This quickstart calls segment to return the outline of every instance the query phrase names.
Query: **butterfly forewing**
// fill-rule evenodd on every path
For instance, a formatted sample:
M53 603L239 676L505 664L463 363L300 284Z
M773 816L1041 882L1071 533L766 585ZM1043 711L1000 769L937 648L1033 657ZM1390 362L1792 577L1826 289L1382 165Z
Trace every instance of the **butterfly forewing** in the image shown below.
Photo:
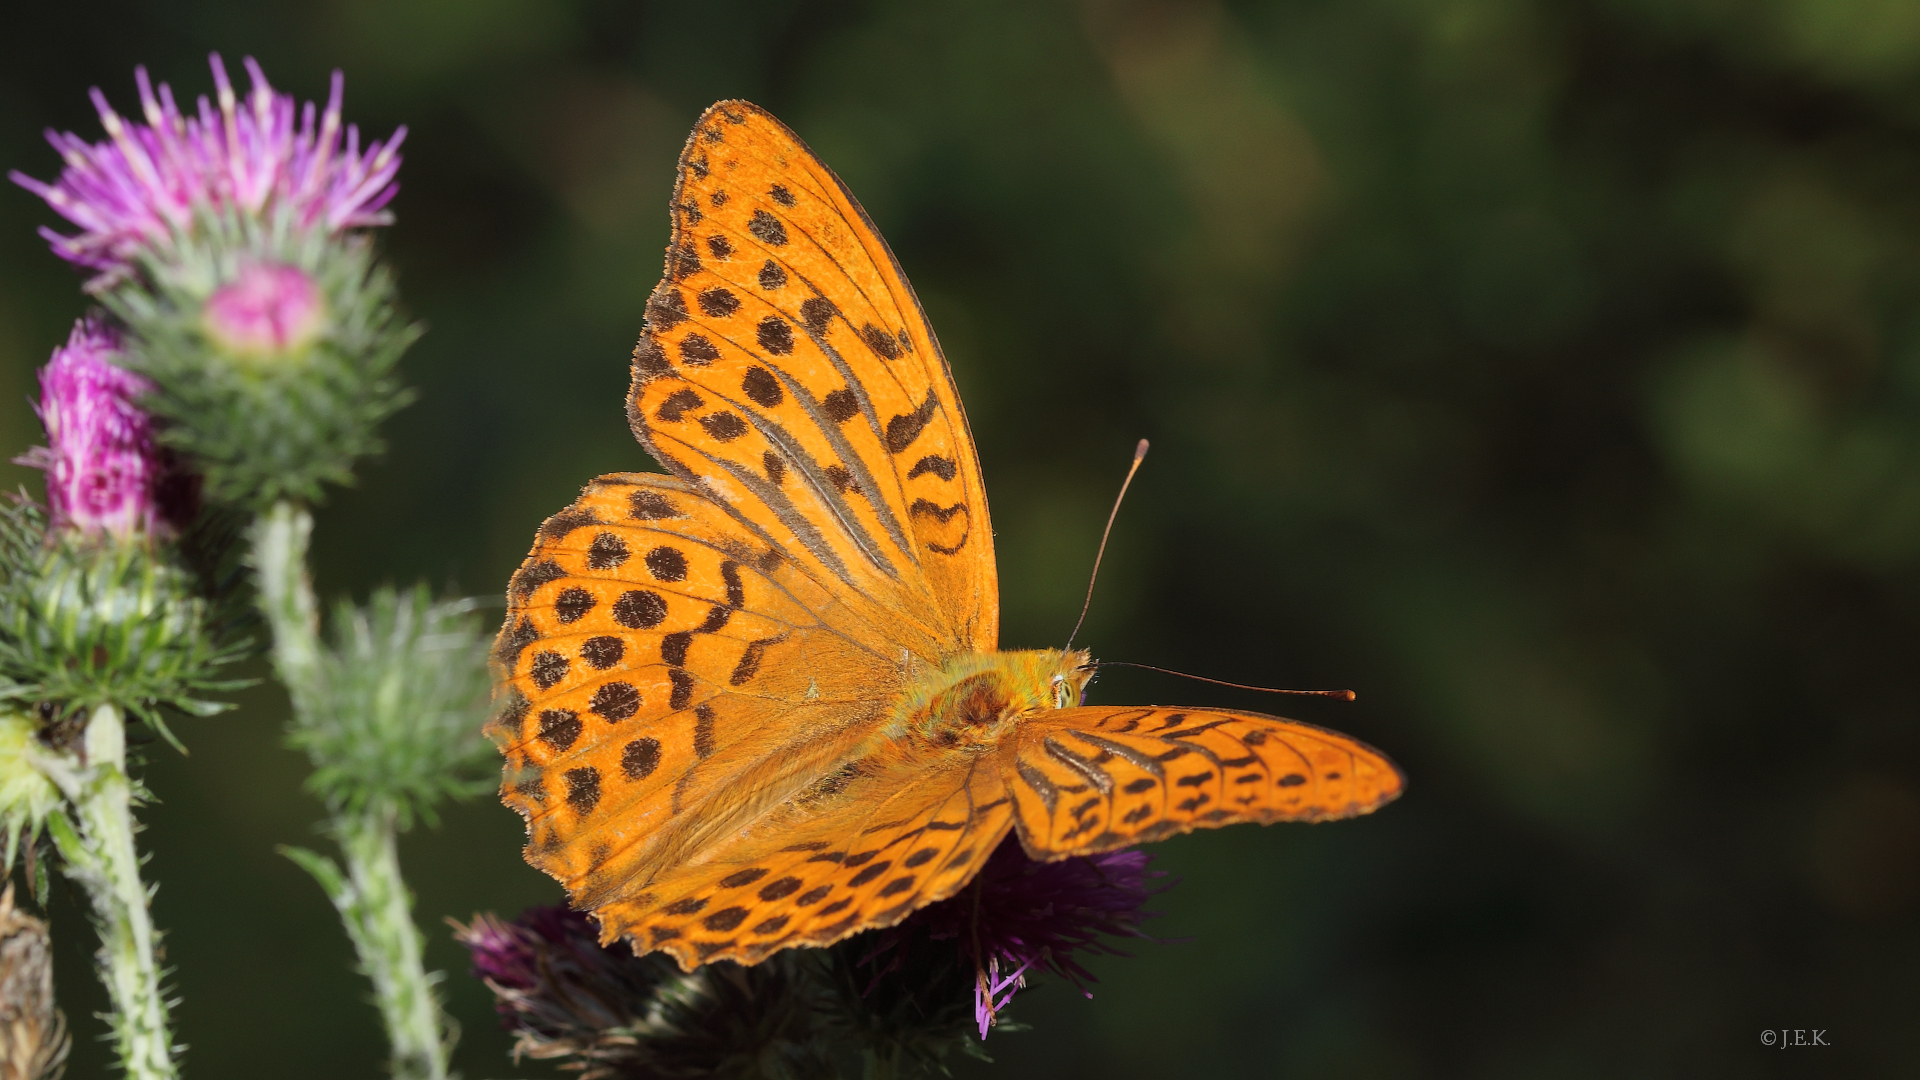
M580 900L606 896L650 874L703 834L752 809L754 800L730 797L716 809L715 796L770 759L779 766L756 777L763 799L810 780L806 768L823 766L881 719L874 693L901 678L896 660L860 642L876 633L859 616L763 544L756 546L731 516L688 485L656 474L601 477L571 508L549 520L509 589L509 616L495 654L507 682L491 732L508 759L503 798L529 818L528 860L564 881Z
M889 250L840 180L777 120L745 102L722 102L702 116L682 156L673 207L674 231L665 277L648 304L648 327L636 356L630 414L640 439L669 467L701 479L728 508L846 587L892 606L907 637L928 634L944 652L994 648L997 640L997 592L990 525L971 438L947 365L911 289Z
M1037 858L1053 858L1111 850L1176 833L1239 822L1322 821L1366 814L1398 796L1405 783L1397 768L1379 752L1350 737L1305 724L1259 714L1176 708L1081 707L1043 713L1026 721L998 753L1024 845Z

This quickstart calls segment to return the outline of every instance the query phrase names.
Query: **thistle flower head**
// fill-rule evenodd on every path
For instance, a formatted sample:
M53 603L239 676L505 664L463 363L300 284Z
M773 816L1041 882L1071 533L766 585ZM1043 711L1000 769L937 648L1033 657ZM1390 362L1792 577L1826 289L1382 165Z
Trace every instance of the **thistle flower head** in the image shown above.
M1147 869L1152 856L1134 849L1041 863L1030 860L1015 837L1002 842L970 885L958 895L920 910L898 929L905 933L923 927L934 940L954 939L975 968L975 1017L982 1039L1031 972L1050 971L1068 979L1090 997L1084 984L1098 980L1075 959L1075 952L1128 955L1107 943L1106 937L1146 937L1139 925L1154 913L1143 910L1148 898L1168 887L1150 884L1165 873Z
M560 906L530 908L512 923L484 913L456 931L456 937L471 953L473 974L486 982L496 995L496 1008L506 1028L522 1032L522 1048L540 1057L535 1044L591 1042L610 1030L630 1026L640 1018L665 967L634 957L628 949L604 949L585 915Z
M97 88L90 92L108 139L94 144L72 133L46 132L66 165L52 184L12 171L12 180L38 195L81 231L70 236L42 229L57 255L98 272L108 282L125 275L141 252L169 245L175 236L191 231L196 213L237 214L259 219L284 213L296 229L338 232L390 223L385 207L395 194L404 128L361 149L358 126L342 123L343 75L334 71L328 104L322 113L309 101L297 110L292 96L275 92L253 58L243 60L252 84L244 99L237 95L218 54L210 55L217 101L201 96L192 114L182 114L167 83L155 90L144 68L136 68L144 124L119 117Z
M120 354L120 338L110 327L93 319L77 321L66 345L56 349L39 376L42 394L38 409L49 443L18 459L22 463L46 469L48 502L55 528L70 527L87 534L106 533L123 537L154 532L180 513L172 498L168 457L155 441L152 421L135 402L152 389L149 381L114 362Z
M581 1072L582 1080L640 1077L739 1080L769 1076L832 1076L804 975L790 953L747 969L731 964L710 965L685 975L663 953L636 956L623 945L603 949L587 917L561 907L532 908L511 924L483 914L455 935L472 953L475 971L493 991L505 1026L516 1034L515 1058L569 1059L562 1069Z

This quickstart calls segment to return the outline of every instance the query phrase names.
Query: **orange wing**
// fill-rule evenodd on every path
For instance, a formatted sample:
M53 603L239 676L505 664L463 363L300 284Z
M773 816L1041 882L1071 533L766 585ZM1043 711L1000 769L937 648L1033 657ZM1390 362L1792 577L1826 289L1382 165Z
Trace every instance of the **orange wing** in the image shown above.
M1161 707L1076 707L1039 714L1025 722L996 755L1015 809L1014 820L1029 856L1043 861L1107 851L1182 832L1243 822L1322 821L1367 814L1399 796L1406 783L1398 768L1380 752L1348 736L1294 721L1252 713Z
M897 656L867 644L876 632L852 610L687 483L655 474L626 474L597 479L572 507L543 524L536 546L510 584L508 618L494 653L504 679L500 709L488 730L507 758L502 798L529 820L528 861L564 882L578 907L594 907L633 890L819 777L866 739L904 675Z
M752 964L779 948L800 945L826 945L863 930L891 925L925 904L951 896L971 879L1011 827L1011 806L1000 775L983 757L956 752L911 758L883 751L826 775L749 826L717 842L654 886L599 909L603 941L629 936L637 952L653 948L672 953L685 969L722 958Z
M927 659L997 647L997 582L986 499L971 435L945 360L911 288L887 246L844 184L796 136L766 112L746 102L728 100L703 113L680 159L666 276L649 299L647 327L636 353L628 413L638 439L671 471L693 481L753 531L769 537L819 579L891 611L896 642Z

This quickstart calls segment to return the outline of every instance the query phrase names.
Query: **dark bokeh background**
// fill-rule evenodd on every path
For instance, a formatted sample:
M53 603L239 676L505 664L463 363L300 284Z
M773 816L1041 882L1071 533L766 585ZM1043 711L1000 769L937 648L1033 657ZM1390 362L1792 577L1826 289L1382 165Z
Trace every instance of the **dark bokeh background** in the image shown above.
M1102 518L1136 436L1156 446L1121 518L1084 640L1098 655L1277 685L1356 687L1358 704L1302 703L1286 711L1356 733L1392 753L1412 776L1409 795L1372 819L1319 827L1236 828L1162 843L1160 865L1180 875L1156 931L1188 940L1103 963L1093 1001L1053 984L1018 999L1034 1031L991 1039L1002 1077L1909 1076L1920 1070L1920 732L1920 6L1889 0L1372 0L617 4L606 0L344 0L312 6L121 1L11 6L0 20L0 165L52 176L45 125L97 135L88 86L132 111L134 63L192 94L208 90L205 51L257 55L280 87L317 98L333 65L348 71L348 115L375 133L411 126L389 251L428 335L403 364L423 399L390 425L392 451L320 515L319 574L328 593L416 579L497 595L540 522L596 473L646 467L621 418L627 357L661 263L672 162L692 118L717 97L747 96L789 121L861 196L925 298L968 405L994 505L1009 646L1058 645L1073 620ZM233 715L180 724L193 756L154 752L149 840L192 1076L362 1077L379 1071L382 1038L322 893L273 847L312 841L303 760L279 747L285 700L266 687ZM556 888L518 860L519 821L485 799L408 838L404 854L464 1038L458 1064L470 1078L547 1074L515 1065L442 920L555 899ZM78 281L32 234L50 213L12 187L0 193L0 450L34 443L31 374L82 307ZM62 995L81 1030L74 1076L102 1075L85 929L69 898L55 904ZM1093 699L1275 707L1272 699L1134 672L1103 674ZM1826 1049L1763 1050L1767 1028L1827 1028Z

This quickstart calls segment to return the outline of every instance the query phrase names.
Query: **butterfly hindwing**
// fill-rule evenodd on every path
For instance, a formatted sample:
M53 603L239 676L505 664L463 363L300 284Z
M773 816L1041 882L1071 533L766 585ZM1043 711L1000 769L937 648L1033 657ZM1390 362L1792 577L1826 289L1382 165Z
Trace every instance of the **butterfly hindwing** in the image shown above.
M750 827L708 847L698 862L641 893L600 908L603 942L627 936L638 950L659 949L673 954L685 968L723 958L753 964L776 949L798 945L825 945L862 930L891 925L923 905L952 895L970 879L1010 828L1011 809L999 772L978 755L951 754L930 762L882 754L863 760L858 768L830 774Z
M1242 822L1323 821L1366 814L1400 795L1405 779L1388 758L1358 740L1310 725L1254 713L1179 708L1101 706L1050 711L1028 718L997 754L1015 809L1015 821L1028 854L1045 859L1107 851L1185 831Z
M724 505L842 587L891 608L904 644L922 655L996 647L997 589L991 530L974 446L945 360L900 266L848 190L793 133L756 106L736 101L714 105L698 122L680 161L666 274L649 302L647 327L636 355L629 412L639 439L669 468L702 481Z

